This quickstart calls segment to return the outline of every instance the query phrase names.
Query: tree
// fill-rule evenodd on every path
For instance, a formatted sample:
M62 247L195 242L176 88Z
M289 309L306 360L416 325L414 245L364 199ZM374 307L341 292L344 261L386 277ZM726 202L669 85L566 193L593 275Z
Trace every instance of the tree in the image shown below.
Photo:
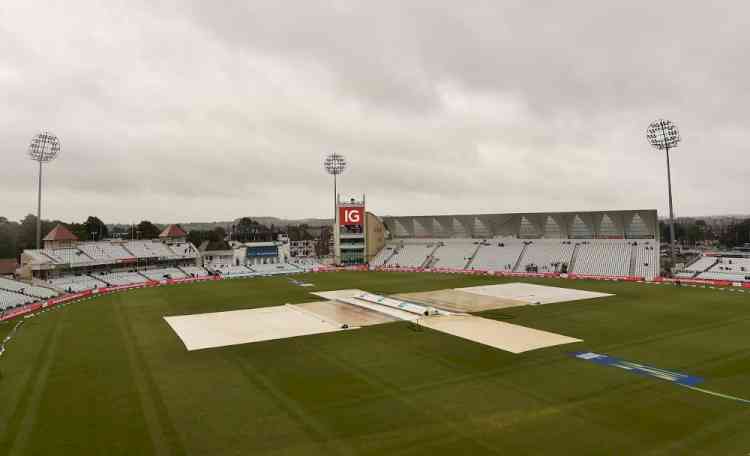
M220 242L225 240L227 235L226 231L224 228L219 226L210 231L208 235L208 239L212 242Z
M130 238L132 234L132 229L133 229L132 225L127 225L117 224L112 226L111 230L109 230L109 236L113 238L126 239Z
M85 226L87 234L86 238L89 238L93 236L95 240L100 240L105 239L109 237L109 232L107 227L98 217L94 216L89 216L83 225Z
M720 235L719 239L722 245L729 247L743 246L746 243L750 243L750 219L746 219L740 222L736 222L729 225L725 231Z
M242 217L235 226L233 224L233 238L241 242L254 241L261 227L265 228L257 222L248 217Z
M18 237L21 225L16 222L10 222L6 217L0 217L0 258L17 258L19 253L18 248Z
M331 226L325 226L321 228L320 237L317 243L316 248L316 256L325 256L331 254L330 247L330 243L333 236L333 232Z
M91 235L87 231L85 224L81 223L74 222L67 225L67 226L73 234L77 236L79 240L92 240Z
M209 239L209 234L210 236L211 231L207 230L192 230L188 232L187 241L198 247L205 241Z
M143 239L153 239L158 238L161 231L152 222L145 220L139 223L136 228L136 237Z
M22 250L27 249L36 249L36 225L37 217L31 214L29 214L21 221L18 236L18 249ZM63 224L59 221L52 221L42 220L41 227L41 236L42 238L54 228L58 224Z

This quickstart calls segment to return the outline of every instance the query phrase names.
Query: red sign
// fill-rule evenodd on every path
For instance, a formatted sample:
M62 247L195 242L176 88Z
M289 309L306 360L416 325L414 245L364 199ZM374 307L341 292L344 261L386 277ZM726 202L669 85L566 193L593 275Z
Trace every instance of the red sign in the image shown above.
M339 223L341 226L350 225L364 225L364 219L365 211L363 206L356 207L348 206L346 207L339 207Z

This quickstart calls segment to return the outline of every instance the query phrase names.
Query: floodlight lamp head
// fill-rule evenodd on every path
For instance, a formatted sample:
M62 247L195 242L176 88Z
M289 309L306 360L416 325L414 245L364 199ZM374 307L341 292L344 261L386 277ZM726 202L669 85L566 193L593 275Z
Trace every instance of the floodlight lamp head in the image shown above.
M55 159L60 151L60 144L59 139L55 135L48 131L43 131L32 138L28 148L28 153L31 159L40 162L49 162Z
M344 156L339 154L334 153L327 156L324 161L324 167L327 173L334 175L338 175L342 174L345 169L347 164Z
M681 140L680 134L678 129L670 120L658 119L650 124L647 130L646 135L647 139L652 146L659 150L670 149L674 148Z

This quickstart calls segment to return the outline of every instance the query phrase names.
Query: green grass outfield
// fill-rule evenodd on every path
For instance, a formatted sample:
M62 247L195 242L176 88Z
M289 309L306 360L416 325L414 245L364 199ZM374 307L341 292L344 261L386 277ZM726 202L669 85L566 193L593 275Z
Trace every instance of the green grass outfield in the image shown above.
M615 293L615 297L484 312L485 316L580 338L585 342L514 355L430 330L414 331L407 323L393 323L351 331L190 352L161 317L317 300L309 291L350 288L386 293L428 290L523 280L433 274L353 273L310 274L299 277L316 285L315 289L295 286L286 278L245 279L154 288L121 293L69 305L27 320L0 360L0 455L348 455L566 454L743 455L750 453L750 405L710 396L666 382L571 358L570 351L588 350L705 377L704 388L750 399L750 293L613 282L539 280L535 283ZM12 323L0 324L0 337L8 332Z

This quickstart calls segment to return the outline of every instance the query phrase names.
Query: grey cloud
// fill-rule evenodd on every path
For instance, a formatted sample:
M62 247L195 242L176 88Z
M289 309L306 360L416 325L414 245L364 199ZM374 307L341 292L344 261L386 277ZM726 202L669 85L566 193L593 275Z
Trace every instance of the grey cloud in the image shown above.
M46 168L47 216L75 220L94 213L111 222L147 217L157 220L212 220L249 214L294 217L325 216L330 213L331 182L320 166L324 154L343 152L351 163L339 187L345 195L367 193L371 208L383 214L654 208L666 213L664 158L645 143L644 128L656 117L673 118L683 130L684 143L675 151L673 163L676 205L681 215L750 212L745 181L750 169L745 150L750 130L746 114L749 41L746 3L627 2L619 5L591 1L574 3L390 1L325 3L229 0L218 6L210 2L127 2L115 7L76 1L60 4L12 0L0 6L0 93L6 95L0 109L0 215L18 219L35 208L35 168L23 152L28 140L40 127L54 130L64 142L60 159ZM47 12L39 18L33 6Z

